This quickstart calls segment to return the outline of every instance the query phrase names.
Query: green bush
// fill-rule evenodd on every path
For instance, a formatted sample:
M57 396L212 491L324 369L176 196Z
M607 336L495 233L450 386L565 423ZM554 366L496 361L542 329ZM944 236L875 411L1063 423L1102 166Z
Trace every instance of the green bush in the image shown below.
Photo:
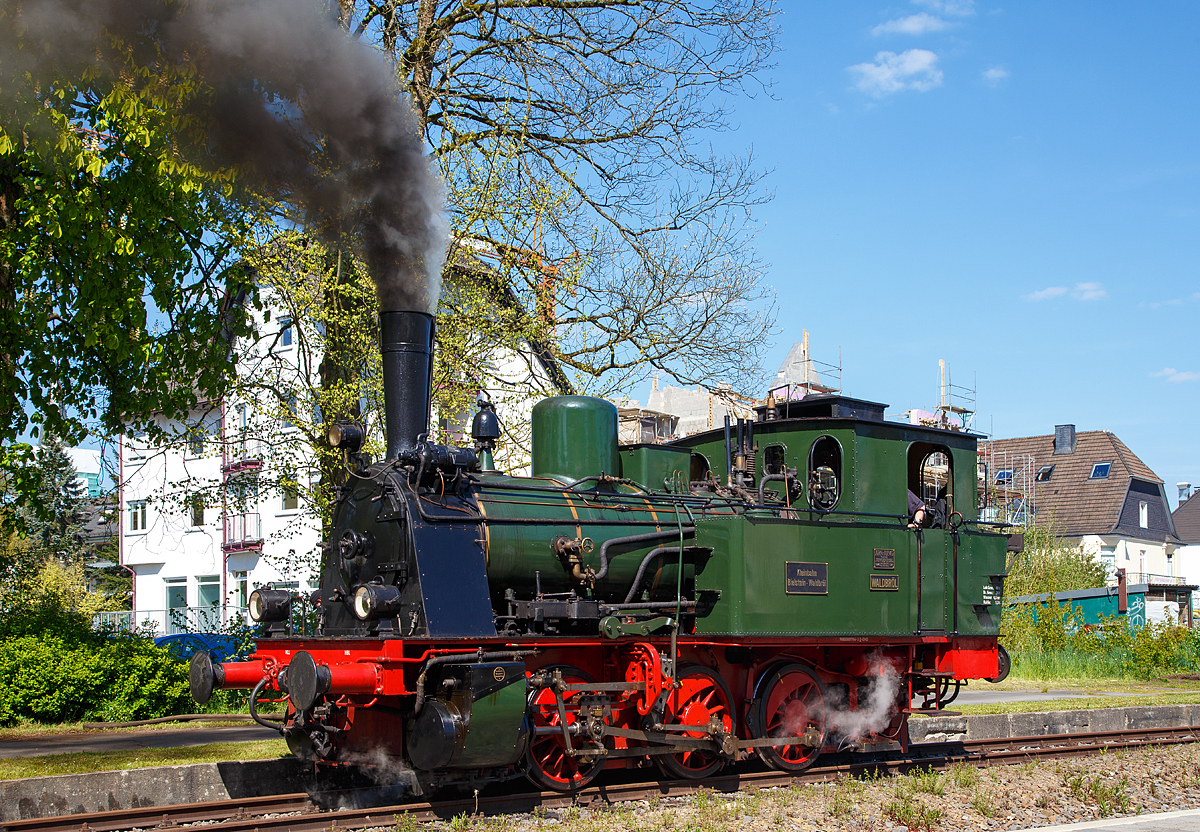
M1176 625L1151 623L1139 628L1129 628L1127 619L1118 616L1106 617L1098 624L1084 624L1080 608L1052 601L1006 610L1002 626L1002 640L1013 658L1013 674L1019 677L1047 679L1062 678L1128 678L1145 679L1168 674L1200 672L1200 632Z
M150 718L186 711L192 703L188 694L187 666L153 644L151 639L134 635L94 633L86 616L43 603L6 611L0 618L0 726L21 721L53 723L83 720L120 721Z

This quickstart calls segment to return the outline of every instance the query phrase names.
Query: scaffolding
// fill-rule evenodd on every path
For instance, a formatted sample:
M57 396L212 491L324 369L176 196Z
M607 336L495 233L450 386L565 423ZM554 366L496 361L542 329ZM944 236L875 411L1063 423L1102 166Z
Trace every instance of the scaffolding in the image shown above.
M769 388L768 393L778 401L799 400L810 394L836 394L842 392L842 377L841 348L837 365L813 359L809 351L809 336L807 330L803 330L798 354L794 345L784 365L778 373L775 385ZM777 382L785 380L782 384Z
M1033 455L1015 453L996 449L992 440L985 440L978 445L977 464L979 519L983 521L1025 527L1033 524L1036 512L1035 497L1037 467Z
M956 431L974 432L977 404L977 391L974 380L972 388L952 383L949 364L943 359L939 359L938 404L931 412L914 408L904 412L910 424Z

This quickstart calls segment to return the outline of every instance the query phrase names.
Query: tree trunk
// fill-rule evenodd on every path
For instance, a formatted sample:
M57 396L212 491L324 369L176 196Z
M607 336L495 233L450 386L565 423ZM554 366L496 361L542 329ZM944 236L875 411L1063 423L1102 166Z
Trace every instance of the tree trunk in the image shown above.
M0 425L7 425L17 406L16 369L18 322L16 318L16 289L12 265L6 259L0 258ZM7 232L15 219L14 204L19 195L19 187L16 180L16 167L10 159L0 160L0 234Z
M320 364L320 382L322 391L327 394L342 384L357 382L357 373L347 362L351 348L345 328L347 317L337 312L348 303L350 294L342 289L353 283L353 268L343 268L343 256L340 247L336 253L335 281L326 284L323 303L330 312L326 317L325 351ZM345 484L347 478L345 466L338 452L324 453L318 452L322 490L328 499L324 502L327 508L322 517L323 531L327 539L331 524L335 490ZM322 414L327 425L342 420L357 421L361 416L359 403L354 401L347 412ZM323 401L332 401L334 397L325 395Z

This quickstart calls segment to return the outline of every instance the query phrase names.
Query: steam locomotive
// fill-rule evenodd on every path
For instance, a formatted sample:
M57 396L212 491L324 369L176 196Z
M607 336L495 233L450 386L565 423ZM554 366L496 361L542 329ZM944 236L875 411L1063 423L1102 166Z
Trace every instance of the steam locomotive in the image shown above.
M976 518L976 435L883 420L884 405L833 394L766 402L751 419L665 444L619 445L617 411L609 402L575 395L544 399L533 408L532 476L514 477L493 469L492 452L501 433L494 409L484 401L472 424L472 450L427 442L434 321L418 312L382 312L381 321L387 440L386 458L373 464L360 456L364 430L348 423L330 429L330 442L346 451L354 472L340 490L324 551L315 634L301 637L288 629L292 598L287 591L261 587L250 596L250 613L267 631L248 660L218 664L199 652L190 666L191 694L203 704L216 688L252 688L252 704L266 691L287 695L286 719L277 726L297 757L328 764L393 764L414 772L420 788L483 784L524 775L541 787L567 791L583 787L604 769L656 764L667 777L700 779L753 754L777 769L799 772L826 750L908 743L907 716L944 709L966 680L1002 678L1008 661L997 640L1008 538ZM913 524L906 507L910 490L928 506L924 524Z

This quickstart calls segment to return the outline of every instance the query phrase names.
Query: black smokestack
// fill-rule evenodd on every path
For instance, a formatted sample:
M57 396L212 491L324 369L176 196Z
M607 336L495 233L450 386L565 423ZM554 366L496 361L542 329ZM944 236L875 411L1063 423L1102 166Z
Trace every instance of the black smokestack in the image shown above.
M387 459L393 459L416 445L416 437L427 432L430 415L430 385L432 369L433 317L425 313L386 311L380 313L380 321L387 446Z
M300 209L304 223L329 239L354 239L376 281L381 309L435 312L447 235L441 182L426 158L420 127L397 83L394 69L382 54L352 38L313 0L5 0L0 5L0 58L10 79L27 70L44 95L58 79L79 81L86 70L99 71L99 85L149 86L181 68L195 71L200 90L187 97L186 114L199 129L180 129L174 139L179 155L206 170L236 168L243 184ZM130 66L149 70L149 80L138 81ZM31 91L24 103L36 108L37 96ZM13 91L0 90L6 104Z

